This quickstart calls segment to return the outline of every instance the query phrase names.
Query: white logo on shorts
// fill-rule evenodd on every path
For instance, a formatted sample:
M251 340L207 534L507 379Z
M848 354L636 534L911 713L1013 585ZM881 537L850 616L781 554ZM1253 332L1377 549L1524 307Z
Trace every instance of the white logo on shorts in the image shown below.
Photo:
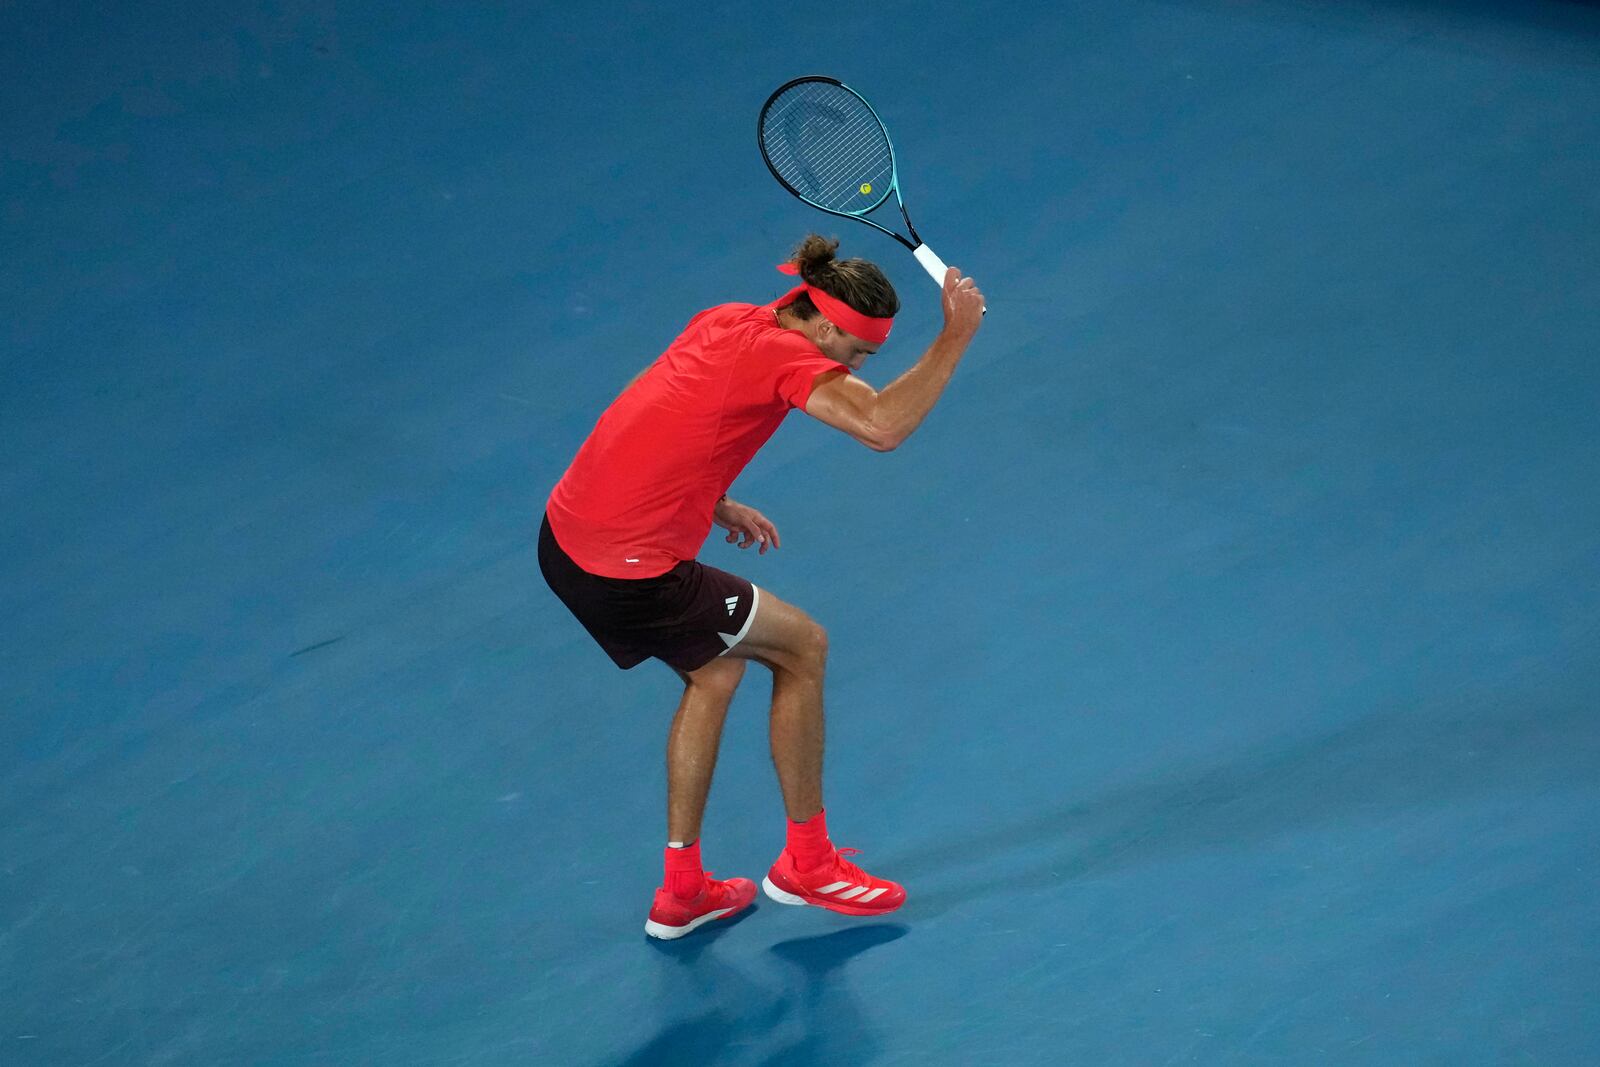
M725 598L725 603L729 615L732 616L736 609L739 597L735 596L734 597Z

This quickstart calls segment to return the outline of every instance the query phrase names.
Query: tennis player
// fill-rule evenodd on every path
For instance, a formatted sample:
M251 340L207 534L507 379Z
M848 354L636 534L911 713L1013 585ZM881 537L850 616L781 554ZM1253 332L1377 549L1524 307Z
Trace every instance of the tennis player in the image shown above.
M788 816L786 845L762 883L766 895L782 904L815 905L854 916L890 913L906 899L902 885L865 873L830 842L822 798L826 630L803 611L740 577L695 559L714 523L740 548L779 549L780 531L763 513L726 496L730 485L793 408L801 410L879 452L905 442L934 407L982 320L983 298L973 280L950 268L943 283L944 329L916 364L879 393L852 374L886 341L900 301L881 269L866 260L834 258L839 243L811 234L780 270L799 276L800 284L769 305L725 304L700 312L656 362L635 378L606 410L549 497L537 552L545 581L619 668L628 669L653 656L673 667L685 686L667 744L667 832L663 884L656 892L645 931L657 938L678 938L709 921L734 915L752 903L756 887L748 878L716 879L703 869L698 837L725 717L749 660L759 662L773 674L769 743Z

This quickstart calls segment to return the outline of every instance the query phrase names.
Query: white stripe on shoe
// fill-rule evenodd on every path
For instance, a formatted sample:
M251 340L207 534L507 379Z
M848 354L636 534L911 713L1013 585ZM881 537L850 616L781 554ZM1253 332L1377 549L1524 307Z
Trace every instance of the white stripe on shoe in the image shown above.
M871 889L846 882L836 882L813 891L818 896L838 893L834 900L853 900L857 905L870 903L890 890L888 886ZM791 905L804 905L812 902L803 897L781 889L768 877L763 878L762 887L765 895L776 902ZM844 888L845 892L837 892Z
M804 905L808 903L804 898L781 889L768 877L763 878L762 888L765 895L776 902L789 905Z
M648 920L644 928L648 935L660 939L675 939L686 935L705 923L728 914L735 909L727 908L708 912L681 926L671 926Z

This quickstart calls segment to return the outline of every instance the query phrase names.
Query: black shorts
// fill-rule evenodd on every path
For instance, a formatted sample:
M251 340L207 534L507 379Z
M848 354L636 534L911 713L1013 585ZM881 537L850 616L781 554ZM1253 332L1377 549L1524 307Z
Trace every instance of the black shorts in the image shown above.
M620 669L628 669L653 656L684 672L695 670L728 651L746 636L759 601L759 590L745 579L692 560L682 561L661 576L642 579L611 579L586 572L558 545L546 517L540 529L538 552L540 569L549 586Z

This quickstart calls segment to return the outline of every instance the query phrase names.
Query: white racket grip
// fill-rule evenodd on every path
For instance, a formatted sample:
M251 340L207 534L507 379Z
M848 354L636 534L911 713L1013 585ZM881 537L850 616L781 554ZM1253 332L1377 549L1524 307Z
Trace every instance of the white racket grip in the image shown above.
M946 264L924 243L917 246L913 251L913 255L935 281L942 288L948 268Z
M948 269L946 264L924 243L917 246L913 251L913 255L942 289ZM987 311L986 304L981 310L985 315Z

